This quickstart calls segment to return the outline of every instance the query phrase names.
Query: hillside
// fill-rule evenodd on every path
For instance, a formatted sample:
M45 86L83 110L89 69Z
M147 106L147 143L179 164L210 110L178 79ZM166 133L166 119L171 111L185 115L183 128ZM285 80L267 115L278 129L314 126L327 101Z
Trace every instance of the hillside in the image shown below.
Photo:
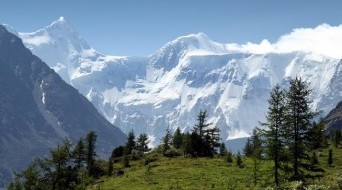
M324 118L324 120L326 124L326 128L328 132L329 132L333 131L337 129L342 130L342 102L339 102L335 108L330 111L328 115Z
M121 163L114 164L115 168L124 171L123 176L111 177L104 177L99 183L88 188L88 190L94 189L109 190L115 189L116 190L149 190L172 189L178 190L209 189L265 189L272 184L272 175L270 174L273 164L269 161L262 161L260 165L258 185L254 186L253 179L253 161L249 158L244 158L244 167L240 168L236 166L236 160L232 163L225 162L224 158L185 158L181 157L175 158L168 158L159 156L155 162L145 166L143 160L132 162L130 168L123 168ZM329 150L325 149L318 154L319 164L325 170L324 177L310 182L310 183L318 185L337 187L336 180L337 174L342 172L342 148L338 149L334 148L334 167L329 167L327 163Z

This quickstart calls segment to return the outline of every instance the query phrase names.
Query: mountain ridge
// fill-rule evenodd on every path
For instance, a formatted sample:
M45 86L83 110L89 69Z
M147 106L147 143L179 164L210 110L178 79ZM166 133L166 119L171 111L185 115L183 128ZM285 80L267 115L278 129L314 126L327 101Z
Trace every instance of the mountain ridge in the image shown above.
M63 78L85 95L106 118L126 132L132 129L137 133L147 132L155 144L159 143L158 139L163 135L167 126L173 128L180 127L183 131L190 130L196 119L196 115L202 109L206 109L209 114L209 121L221 128L223 140L249 136L250 131L258 125L258 121L263 121L267 110L267 101L270 90L277 82L286 87L289 78L298 76L303 78L313 89L313 109L322 109L324 114L334 107L342 98L341 93L331 93L331 91L337 92L340 88L337 81L341 78L340 59L312 51L294 49L290 51L284 43L284 39L290 38L289 34L284 37L280 38L280 42L271 44L266 39L259 44L238 45L234 44L222 44L215 42L202 33L198 33L180 37L166 44L149 57L141 57L137 58L127 57L107 56L95 53L90 56L80 54L76 55L77 59L69 59L61 65L72 65L71 70L66 66L67 76L61 72L57 71ZM43 59L53 52L60 52L52 49L46 52L37 51L42 47L38 47L31 50ZM52 62L46 61L53 69L58 61ZM330 27L325 25L314 28L319 30ZM75 55L68 49L65 54ZM25 45L30 46L26 38ZM299 31L295 29L294 34Z
M96 132L98 137L97 144L97 151L99 156L106 157L110 155L113 148L123 143L126 137L120 130L112 125L102 116L98 112L92 104L72 86L66 84L57 73L27 49L20 38L6 30L7 29L0 24L0 117L0 127L2 132L0 134L0 188L5 186L7 181L13 176L12 171L17 171L22 169L28 165L35 157L44 155L48 153L49 149L54 147L65 138L75 141L87 133L92 130Z

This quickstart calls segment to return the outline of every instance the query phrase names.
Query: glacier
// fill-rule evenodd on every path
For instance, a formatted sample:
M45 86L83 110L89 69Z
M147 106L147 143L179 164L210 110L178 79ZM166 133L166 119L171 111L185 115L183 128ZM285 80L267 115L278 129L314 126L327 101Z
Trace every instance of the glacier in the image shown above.
M312 108L322 111L321 116L329 112L340 101L342 96L340 84L342 80L341 63L339 55L298 49L293 46L286 46L283 40L294 39L288 36L280 38L279 43L273 44L264 39L259 45L249 44L244 45L234 44L224 44L213 41L203 33L193 34L180 37L166 44L151 56L143 57L121 56L110 56L101 54L91 47L65 19L62 17L49 26L32 33L17 33L27 47L58 73L66 82L70 84L91 101L101 114L112 123L126 133L133 129L136 134L145 132L151 137L153 146L158 144L168 126L174 130L178 127L183 131L190 130L196 122L196 117L200 110L207 110L209 116L208 121L221 129L221 139L226 140L247 137L254 127L259 126L259 122L264 121L268 106L267 102L271 88L277 83L285 87L289 79L297 76L303 78L312 88ZM319 31L328 27L324 25L316 27Z

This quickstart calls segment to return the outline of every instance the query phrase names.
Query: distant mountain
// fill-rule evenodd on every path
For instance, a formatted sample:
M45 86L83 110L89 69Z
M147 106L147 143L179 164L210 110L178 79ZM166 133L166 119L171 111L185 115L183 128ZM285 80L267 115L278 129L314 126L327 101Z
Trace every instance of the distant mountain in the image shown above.
M148 132L154 144L158 144L168 125L174 129L179 126L182 130L189 130L196 122L196 117L201 109L207 109L209 116L208 121L221 128L221 139L229 139L240 138L248 136L252 129L258 125L258 121L264 121L267 108L270 89L277 83L286 87L289 78L297 76L301 77L307 82L313 90L312 97L313 101L312 108L323 110L323 115L332 109L342 98L340 81L342 72L340 59L309 51L302 51L296 50L284 52L274 51L256 53L241 50L242 46L217 43L202 33L180 37L166 44L150 57L123 57L102 55L88 45L63 17L47 27L32 33L19 33L25 44L35 54L48 63L63 79L76 88L91 101L100 112L112 123L127 132L134 128L135 133ZM266 46L271 46L265 42Z
M324 118L324 120L326 124L326 131L329 132L333 131L337 129L342 130L342 101L340 102L339 102L335 108L330 111L328 115Z
M50 148L54 147L65 138L76 140L93 130L97 133L97 153L101 156L109 156L113 148L123 143L125 139L125 134L119 129L111 124L101 115L98 112L92 104L74 88L63 81L58 74L27 49L20 38L13 34L8 32L4 26L0 25L0 131L0 189L12 176L12 171L18 171L28 165L35 157L47 154Z

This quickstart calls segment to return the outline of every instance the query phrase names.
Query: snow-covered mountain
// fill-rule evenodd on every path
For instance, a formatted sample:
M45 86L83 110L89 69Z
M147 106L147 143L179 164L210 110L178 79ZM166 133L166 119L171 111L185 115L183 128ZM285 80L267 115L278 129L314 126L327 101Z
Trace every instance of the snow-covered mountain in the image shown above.
M109 121L126 132L132 129L137 133L147 132L157 144L168 126L173 128L179 127L183 130L190 129L196 122L196 117L201 109L207 110L210 116L208 121L221 128L222 139L230 139L248 136L252 129L258 125L258 121L264 121L270 89L277 83L286 86L288 79L297 76L304 78L313 89L313 108L322 110L324 115L340 101L342 96L340 82L342 78L342 71L340 57L319 52L314 48L308 51L298 48L292 44L297 38L286 36L282 37L276 45L264 40L261 44L222 44L215 42L202 33L180 37L168 43L149 57L123 57L102 55L88 45L82 37L62 17L57 21L53 22L50 26L32 33L19 33L25 44L32 52L44 60L67 82L72 85L88 98ZM330 25L318 26L315 30L322 31ZM312 41L307 36L302 40ZM302 32L297 30L294 34Z
M91 103L74 88L63 81L60 76L56 73L40 59L32 54L24 45L21 39L9 32L0 23L0 137L0 189L4 188L7 182L14 176L14 172L18 172L25 168L37 157L47 155L50 149L55 147L65 138L69 139L73 142L86 135L89 131L95 131L97 135L96 150L98 155L104 158L110 156L114 148L124 143L126 135L116 127L110 124L96 109Z

